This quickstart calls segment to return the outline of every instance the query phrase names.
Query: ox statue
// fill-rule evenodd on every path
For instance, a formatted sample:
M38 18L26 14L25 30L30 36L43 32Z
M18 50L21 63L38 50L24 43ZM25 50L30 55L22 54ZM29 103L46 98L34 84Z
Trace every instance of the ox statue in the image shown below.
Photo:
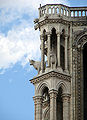
M39 61L29 60L31 66L32 64L33 66L38 72L38 75L41 69L41 62Z
M39 22L39 19L37 17L34 21L34 25L35 24Z

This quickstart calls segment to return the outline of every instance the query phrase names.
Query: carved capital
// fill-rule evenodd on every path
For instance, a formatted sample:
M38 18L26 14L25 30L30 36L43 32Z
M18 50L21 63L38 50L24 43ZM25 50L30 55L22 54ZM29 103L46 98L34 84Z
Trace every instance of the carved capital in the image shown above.
M57 32L57 36L60 37L61 33L62 32Z
M70 94L63 94L62 96L63 102L70 102Z
M48 36L52 35L51 34L50 30L49 32L46 32L47 37Z
M65 38L68 38L70 36L67 34L65 34Z
M59 92L55 90L51 90L49 91L50 97L51 100L53 98L56 99L58 93Z
M30 82L34 84L39 82L43 80L43 79L47 79L51 77L56 77L60 79L65 80L69 82L71 81L71 76L70 75L66 75L58 72L52 71L49 72L40 76L35 77L29 81L32 81Z
M34 96L33 99L35 104L42 104L43 98L42 100L42 96Z

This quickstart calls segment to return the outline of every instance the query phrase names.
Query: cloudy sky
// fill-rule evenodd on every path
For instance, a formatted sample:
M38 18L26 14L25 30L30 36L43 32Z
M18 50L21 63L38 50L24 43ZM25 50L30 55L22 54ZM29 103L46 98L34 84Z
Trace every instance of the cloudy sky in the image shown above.
M34 103L32 98L34 95L34 86L28 81L32 78L37 74L36 70L34 70L34 68L29 65L28 59L31 59L40 60L40 51L39 47L40 43L39 34L40 36L39 30L35 31L34 29L34 25L33 20L38 17L38 8L40 4L45 5L43 4L54 3L61 3L70 6L87 6L87 0L0 0L0 120L34 120Z

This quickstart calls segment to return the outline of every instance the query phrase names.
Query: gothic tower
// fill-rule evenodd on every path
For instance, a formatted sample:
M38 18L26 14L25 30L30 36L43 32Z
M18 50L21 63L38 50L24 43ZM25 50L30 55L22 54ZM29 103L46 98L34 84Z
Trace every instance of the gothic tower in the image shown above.
M87 110L87 59L87 27L87 7L70 7L60 4L49 4L42 6L40 4L39 13L39 18L38 18L34 20L35 26L35 30L39 29L40 31L40 35L41 43L40 47L41 51L41 62L32 60L30 60L31 66L32 64L37 71L38 69L38 75L34 77L31 81L35 86L35 96L33 97L35 105L35 120L87 120L86 114Z

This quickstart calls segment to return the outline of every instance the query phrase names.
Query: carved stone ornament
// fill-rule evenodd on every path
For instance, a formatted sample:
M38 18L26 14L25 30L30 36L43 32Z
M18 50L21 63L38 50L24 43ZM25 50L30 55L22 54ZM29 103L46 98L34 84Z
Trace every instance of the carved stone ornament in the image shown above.
M73 80L75 80L76 84L76 90L75 88L76 94L75 92L76 96L76 101L75 99L76 103L76 111L77 115L76 113L77 120L82 120L82 106L83 108L82 104L82 100L81 95L82 97L82 92L81 85L83 80L82 73L83 72L82 69L82 58L83 60L82 55L83 46L87 41L87 35L85 35L82 37L80 36L82 35L86 32L85 31L87 31L87 30L86 30L82 32L76 35L78 36L75 38L81 37L80 39L76 39L76 40L73 45Z
M73 48L75 45L76 47L78 43L77 43L80 37L84 35L85 33L86 31L87 33L87 29L86 28L83 30L75 31L73 34L74 43L73 44ZM81 41L80 39L81 43L83 43L82 40Z
M45 79L47 79L51 77L56 77L63 80L70 81L71 79L72 78L68 75L54 71L50 71L50 72L43 74L40 76L35 77L29 81L32 81L30 82L34 84L39 82Z
M68 21L61 18L57 19L46 19L40 22L34 26L35 30L44 25L48 23L61 23L65 25L69 25L72 21Z

